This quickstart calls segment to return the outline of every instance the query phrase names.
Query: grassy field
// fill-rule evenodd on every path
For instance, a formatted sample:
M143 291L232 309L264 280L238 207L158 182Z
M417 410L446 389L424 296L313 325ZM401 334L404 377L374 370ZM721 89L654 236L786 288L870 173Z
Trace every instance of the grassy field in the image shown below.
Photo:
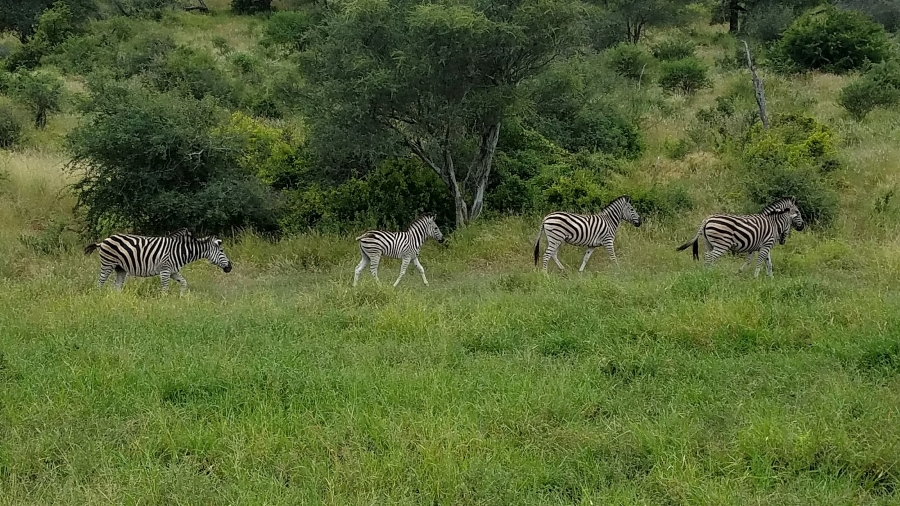
M684 135L684 124L728 88L748 85L742 70L716 72L713 88L691 99L667 98L671 108L652 112L645 122L649 149L628 177L686 184L697 206L681 218L619 229L617 268L598 250L584 275L575 272L584 250L566 246L560 256L570 271L543 276L532 266L532 247L540 216L488 220L452 234L445 248L429 242L421 257L432 285L426 288L413 268L397 290L390 287L400 263L384 261L379 286L366 273L357 289L349 287L358 256L353 238L310 234L270 243L252 235L227 238L226 251L236 267L229 275L199 261L185 269L189 293L160 295L158 279L129 279L122 293L95 289L99 260L81 255L82 242L75 231L60 139L78 118L57 114L46 132L29 131L28 147L0 155L0 504L836 504L898 504L900 498L900 206L893 196L900 167L900 122L895 113L877 111L861 124L847 118L834 101L846 78L816 74L791 80L763 73L772 111L805 112L832 126L840 138L841 211L831 230L796 232L773 252L775 279L735 273L742 259L728 257L708 271L674 248L692 236L704 215L728 208L734 187L725 159L700 151L678 161L665 158L665 143ZM163 20L178 28L180 40L211 46L213 37L225 37L241 50L254 47L258 20L244 21L218 12L208 17L180 15ZM703 47L698 53L711 64L723 51Z

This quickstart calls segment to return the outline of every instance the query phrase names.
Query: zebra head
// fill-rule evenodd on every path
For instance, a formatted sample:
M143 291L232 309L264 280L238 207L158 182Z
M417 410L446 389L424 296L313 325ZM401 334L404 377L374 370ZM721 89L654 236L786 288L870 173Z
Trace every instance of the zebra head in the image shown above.
M220 267L225 273L229 273L232 269L232 264L225 254L222 245L222 240L214 236L206 237L198 240L201 245L203 257L210 261L214 265Z
M425 232L428 237L432 237L439 243L443 243L444 239L443 235L437 224L433 215L425 215L424 220Z
M779 199L771 203L762 210L761 214L766 215L775 215L787 211L792 211L791 224L797 231L802 231L805 225L800 211L797 205L795 197L791 196Z
M609 204L606 208L614 211L620 221L623 220L627 221L636 227L640 227L642 223L642 220L639 214L634 207L630 196L626 195L622 195Z

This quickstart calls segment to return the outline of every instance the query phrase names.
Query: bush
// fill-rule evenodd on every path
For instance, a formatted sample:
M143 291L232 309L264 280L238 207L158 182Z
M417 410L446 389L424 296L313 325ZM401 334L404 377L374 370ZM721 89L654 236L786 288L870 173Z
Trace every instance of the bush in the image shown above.
M308 155L292 133L280 128L270 126L241 112L236 112L231 115L229 123L221 128L214 129L215 134L232 140L236 139L240 144L242 152L237 162L245 171L274 189L292 189L300 185L310 170Z
M38 66L42 57L48 54L75 33L75 25L71 8L64 2L55 2L52 7L43 12L39 18L34 35L6 60L7 69L14 70L21 68L32 69Z
M623 77L634 80L638 80L649 74L648 68L652 63L652 59L648 53L641 47L637 45L626 43L622 43L612 48L606 50L605 54L609 67L617 74Z
M24 125L19 112L15 107L8 103L0 102L0 148L9 148L15 146L22 138L24 131Z
M653 56L662 61L672 61L681 60L695 56L695 45L690 39L682 38L670 38L665 39L654 45L652 50Z
M882 62L890 56L891 49L887 34L882 26L872 21L863 14L852 11L843 11L831 6L826 6L807 13L800 17L787 29L775 49L779 55L800 70L820 70L829 72L840 73L863 68L866 64Z
M769 4L761 5L753 9L742 26L742 31L754 39L762 42L769 43L777 41L796 18L794 11L790 6L774 3L776 4Z
M836 215L838 202L837 194L828 183L826 176L837 164L835 158L835 138L830 129L810 117L787 115L773 118L770 130L763 130L759 125L750 130L742 156L742 163L746 173L746 192L753 208L758 208L786 195L796 196L805 221L818 226L829 226Z
M282 47L294 51L302 51L306 45L305 36L314 23L308 11L281 11L273 14L265 24L262 41L263 45Z
M643 152L644 145L640 130L637 126L626 119L610 106L602 103L592 103L577 113L566 135L554 139L569 151L584 151L604 153L616 157L635 158Z
M78 199L77 208L82 212L89 232L96 236L115 228L125 227L143 233L158 234L184 227L206 232L221 233L236 227L250 226L262 230L275 228L276 213L272 196L255 177L247 174L238 163L239 146L236 141L215 134L221 120L220 111L208 100L200 101L168 93L152 92L133 85L101 83L92 85L89 100L85 105L88 115L66 138L73 160L70 169L80 177L74 186Z
M847 110L856 120L861 120L872 110L877 107L892 107L900 104L900 63L892 60L873 65L862 77L850 83L842 89L838 100L839 104Z
M29 107L32 112L35 126L42 129L46 126L49 113L60 111L62 95L62 80L54 73L42 70L29 72L23 70L14 75L12 82L13 93Z
M451 226L455 220L455 209L451 198L442 181L416 158L386 160L363 179L352 179L336 186L328 187L317 183L288 193L284 214L280 217L280 227L287 232L298 232L313 228L336 232L357 231L362 228L383 228L403 231L416 217L425 212L436 212L438 223L445 227Z
M232 98L232 87L225 74L219 69L213 56L207 52L185 47L181 47L160 58L154 59L149 73L151 80L160 91L178 90L196 99L200 99L208 95L231 102Z
M693 57L685 58L685 59L663 63L659 80L660 86L665 90L671 92L680 92L689 95L695 93L701 89L711 87L711 82L707 76L708 69L704 63Z
M253 14L271 11L271 6L272 0L231 0L231 10L237 14Z
M563 210L586 213L597 212L603 207L606 195L601 181L592 172L584 170L575 170L573 173L559 176L551 185L541 192L548 209Z
M877 22L883 25L885 29L891 32L896 32L900 27L900 0L842 0L836 3L838 7L848 10L853 10L858 11L867 15Z
M664 186L654 185L648 188L633 188L622 192L630 195L635 209L643 216L652 216L658 218L671 218L679 216L682 212L693 208L694 204L686 188L678 183Z

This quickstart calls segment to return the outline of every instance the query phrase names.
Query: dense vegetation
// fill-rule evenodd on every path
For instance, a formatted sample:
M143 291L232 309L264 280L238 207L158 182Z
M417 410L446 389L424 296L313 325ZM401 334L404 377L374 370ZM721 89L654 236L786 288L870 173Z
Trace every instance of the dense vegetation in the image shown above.
M97 502L551 504L668 503L893 504L900 494L898 367L900 127L895 119L900 93L897 38L900 2L577 0L469 1L66 0L0 2L0 255L0 502L45 504ZM96 293L97 259L80 255L85 242L115 231L166 233L183 226L224 236L235 270L227 275L200 264L188 267L189 294L161 298L157 280L129 279L123 294ZM774 281L736 276L737 258L706 272L675 250L709 213L754 211L782 195L796 195L810 227L774 249ZM530 258L540 216L550 210L593 211L626 192L644 216L644 227L620 229L618 269L597 253L584 276L535 273ZM425 210L437 213L447 246L426 245L422 257L432 287L409 275L396 291L366 280L356 291L348 286L359 255L352 238L370 226L400 229ZM765 85L770 126L763 128L746 64L745 39ZM567 247L560 258L576 268L583 252ZM396 275L396 263L384 262L382 280Z

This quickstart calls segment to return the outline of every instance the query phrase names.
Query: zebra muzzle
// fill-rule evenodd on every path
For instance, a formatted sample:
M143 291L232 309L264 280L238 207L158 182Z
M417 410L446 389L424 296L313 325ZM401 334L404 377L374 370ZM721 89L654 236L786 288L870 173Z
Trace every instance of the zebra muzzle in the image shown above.
M230 263L223 268L223 270L226 274L227 273L231 272L232 268L232 264Z

